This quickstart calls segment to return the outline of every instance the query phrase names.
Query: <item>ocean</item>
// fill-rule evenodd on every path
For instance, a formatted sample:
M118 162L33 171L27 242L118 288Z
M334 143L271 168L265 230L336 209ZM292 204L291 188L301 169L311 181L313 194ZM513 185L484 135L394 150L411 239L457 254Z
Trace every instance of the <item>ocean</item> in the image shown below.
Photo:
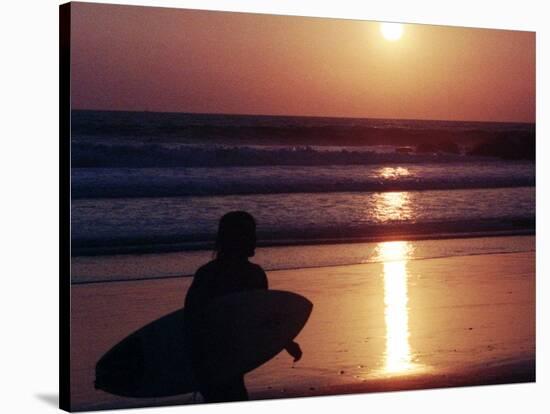
M360 119L87 111L72 111L71 188L71 252L75 263L116 255L122 261L135 254L158 262L158 255L174 253L182 257L206 258L211 252L219 218L230 210L246 210L256 217L259 246L265 250L289 246L319 246L345 242L370 243L379 240L411 238L480 237L511 234L533 234L535 229L535 162L528 148L534 148L534 124ZM299 254L300 260L280 258L270 265L274 268L317 266L316 254ZM93 276L73 266L72 282L118 279L118 274ZM322 265L341 264L341 257L324 252ZM347 263L364 260L363 254L344 255ZM154 267L148 266L147 277L155 277ZM182 264L185 274L192 273L191 267Z

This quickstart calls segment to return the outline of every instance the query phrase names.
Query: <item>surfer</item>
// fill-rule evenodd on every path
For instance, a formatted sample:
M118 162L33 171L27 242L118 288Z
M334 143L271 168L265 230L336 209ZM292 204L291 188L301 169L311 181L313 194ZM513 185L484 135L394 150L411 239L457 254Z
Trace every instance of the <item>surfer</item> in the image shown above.
M205 402L219 402L248 400L248 394L245 386L243 374L221 381L201 375L201 362L205 357L201 352L201 347L195 338L199 336L193 333L199 330L198 324L194 317L199 309L216 297L249 290L262 289L268 289L268 282L266 274L260 266L249 261L249 257L254 256L256 244L256 224L254 218L249 213L242 211L235 211L226 214L220 219L215 247L215 258L198 269L185 299L185 325L189 331L190 343L195 374L199 383L199 390ZM285 349L297 361L301 358L302 352L299 345L295 342L291 341Z

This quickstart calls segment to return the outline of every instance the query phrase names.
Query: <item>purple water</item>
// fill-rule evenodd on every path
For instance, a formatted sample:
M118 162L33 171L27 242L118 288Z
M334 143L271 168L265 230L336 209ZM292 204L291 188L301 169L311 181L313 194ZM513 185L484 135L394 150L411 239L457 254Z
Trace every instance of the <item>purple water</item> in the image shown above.
M343 119L174 114L85 112L73 112L72 157L72 252L74 256L91 254L142 253L211 248L218 220L228 210L247 210L257 218L260 245L298 244L350 240L381 239L389 235L435 237L445 234L489 234L497 232L534 232L535 206L535 162L528 160L505 160L493 157L466 155L476 141L501 135L522 137L533 129L534 125L463 122ZM421 150L415 143L430 144L429 151Z

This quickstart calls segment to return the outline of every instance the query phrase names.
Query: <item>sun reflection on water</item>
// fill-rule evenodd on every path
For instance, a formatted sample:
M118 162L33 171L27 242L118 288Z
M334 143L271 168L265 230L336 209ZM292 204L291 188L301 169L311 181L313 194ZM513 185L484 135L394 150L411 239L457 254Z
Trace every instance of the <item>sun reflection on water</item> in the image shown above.
M411 197L409 192L386 192L382 193L377 193L373 195L374 199L374 215L377 220L381 222L407 220L411 219L413 215L412 204L410 199Z
M378 173L378 174L381 178L388 179L396 179L401 177L405 177L411 175L409 170L407 168L401 167L382 167Z

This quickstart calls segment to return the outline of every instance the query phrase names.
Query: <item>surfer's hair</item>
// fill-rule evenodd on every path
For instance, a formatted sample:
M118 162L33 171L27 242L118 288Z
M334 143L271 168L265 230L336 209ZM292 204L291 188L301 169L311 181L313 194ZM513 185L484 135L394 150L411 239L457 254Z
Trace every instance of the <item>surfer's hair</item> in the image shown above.
M215 246L215 252L217 257L224 256L242 256L249 257L253 255L256 241L256 222L252 215L244 211L233 211L223 215L219 222L218 231Z

